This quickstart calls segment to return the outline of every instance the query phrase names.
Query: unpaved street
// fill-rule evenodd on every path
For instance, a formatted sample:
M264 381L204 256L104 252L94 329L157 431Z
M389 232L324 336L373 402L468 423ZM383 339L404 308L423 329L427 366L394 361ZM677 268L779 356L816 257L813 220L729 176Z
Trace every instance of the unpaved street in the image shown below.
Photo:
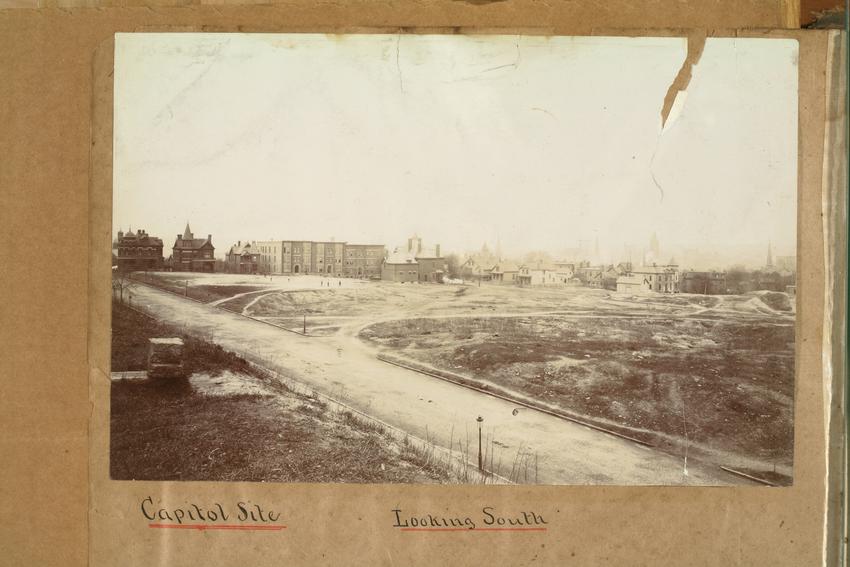
M205 336L222 347L286 374L320 392L335 397L364 412L421 438L427 437L443 446L458 449L458 442L466 444L468 436L473 458L477 453L477 415L484 417L484 432L493 440L494 464L502 460L501 471L510 470L519 450L536 455L536 481L547 484L639 484L671 485L680 484L709 485L741 484L741 479L729 475L717 467L689 462L686 474L684 460L595 430L529 409L520 409L514 404L411 371L381 362L352 336L304 337L209 305L197 303L148 286L136 286L132 304L165 322Z

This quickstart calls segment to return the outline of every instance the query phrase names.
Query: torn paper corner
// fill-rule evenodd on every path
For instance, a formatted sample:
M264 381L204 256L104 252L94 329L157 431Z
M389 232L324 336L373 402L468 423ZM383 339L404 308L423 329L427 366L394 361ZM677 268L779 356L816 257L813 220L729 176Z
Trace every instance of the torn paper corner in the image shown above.
M687 90L681 90L676 93L665 122L662 118L662 134L666 133L677 120L679 117L685 104L687 97Z
M691 80L693 67L699 63L707 38L703 35L694 35L687 38L687 54L676 76L668 88L661 110L662 133L666 131L668 123L674 121L676 116L681 112L686 96L684 96ZM671 115L677 105L676 114L671 121Z

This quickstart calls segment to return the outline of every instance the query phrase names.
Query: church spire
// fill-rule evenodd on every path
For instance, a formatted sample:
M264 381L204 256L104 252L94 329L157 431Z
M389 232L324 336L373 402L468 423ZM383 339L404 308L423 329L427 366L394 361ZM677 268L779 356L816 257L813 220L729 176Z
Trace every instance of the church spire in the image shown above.
M191 240L193 239L193 235L190 228L188 220L186 224L186 225L182 239L185 240Z

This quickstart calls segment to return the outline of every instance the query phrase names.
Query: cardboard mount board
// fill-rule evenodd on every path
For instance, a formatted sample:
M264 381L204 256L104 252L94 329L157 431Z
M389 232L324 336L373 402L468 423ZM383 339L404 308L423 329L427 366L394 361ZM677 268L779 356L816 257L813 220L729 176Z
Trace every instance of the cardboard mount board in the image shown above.
M799 249L805 266L798 326L799 359L805 370L797 374L795 486L781 490L583 487L511 487L509 493L492 493L489 487L276 486L148 483L117 487L105 480L105 414L91 403L103 394L103 373L108 333L108 304L103 308L103 266L93 253L102 251L103 233L110 231L108 174L111 157L110 50L102 45L114 32L140 30L298 31L458 25L476 29L540 29L537 6L487 14L465 5L437 15L427 8L411 9L400 15L378 10L377 22L351 8L326 10L252 7L21 11L0 13L0 66L9 80L0 83L0 111L7 134L0 142L5 167L0 168L5 236L3 250L6 306L2 334L4 434L0 439L6 454L14 456L2 470L3 562L11 565L214 564L352 564L433 564L451 556L471 564L499 557L508 563L575 564L681 564L682 558L695 565L817 564L823 559L826 455L824 390L820 365L827 280L835 275L825 257L831 248L820 216L825 179L827 49L834 36L826 32L769 32L800 39L800 146ZM232 497L247 499L274 495L294 528L277 541L266 534L149 534L136 525L138 497L149 493L178 499ZM403 539L386 522L388 504L444 507L470 504L546 506L558 523L543 539L493 538L479 541ZM575 22L564 14L547 22L547 30L565 34L614 33L610 23L590 17ZM664 30L640 30L639 35L666 35ZM90 414L92 451L91 471L88 462ZM88 369L92 370L93 400L89 399ZM733 29L724 35L761 35ZM90 162L95 168L89 195Z
M739 2L719 2L709 7L695 6L687 3L658 0L639 2L602 2L520 3L510 6L500 6L501 0L459 0L430 3L412 11L422 13L424 8L429 11L435 9L454 22L459 13L491 12L484 17L499 13L522 13L525 20L529 16L537 17L537 23L569 20L573 23L600 23L613 27L703 27L785 29L799 29L801 8L799 0L750 0ZM267 5L280 7L290 11L321 9L325 11L341 8L345 11L355 9L374 24L380 21L372 16L399 10L410 11L410 4L405 2L389 2L379 5L369 2L347 2L343 5L330 2L319 5L303 0L42 0L0 0L0 8L21 9L70 8L182 7L225 6L229 7ZM392 25L424 25L421 21L400 24L390 21L381 23ZM495 6L481 10L491 4Z
M108 42L98 53L95 66L94 151L90 225L92 230L90 352L94 411L90 436L92 446L90 549L93 565L106 565L120 557L125 564L143 564L155 549L174 565L188 565L217 545L215 559L223 564L242 559L258 566L283 562L343 562L352 553L364 563L400 561L406 564L429 564L434 558L433 546L448 554L466 553L465 565L484 561L492 547L508 562L536 560L556 564L581 556L581 565L612 561L625 564L635 556L658 562L676 545L670 538L687 542L692 564L730 563L749 564L779 564L794 556L790 564L808 563L823 552L822 514L824 497L822 480L825 473L818 451L824 451L822 408L821 324L824 314L823 291L827 276L823 229L800 229L798 247L800 262L798 329L804 339L798 344L796 477L794 486L786 490L662 488L420 486L262 485L246 483L124 483L107 480L107 414L102 409L107 398L106 361L108 357L107 325L109 273L106 250L111 229L111 46ZM162 535L132 518L140 502L150 494L169 503L226 501L269 502L282 506L288 518L285 547L263 542L248 550L241 546L232 552L222 547L233 542L211 536L202 539L168 538L164 548ZM392 508L424 510L477 510L490 505L496 510L517 509L543 510L552 523L544 541L520 536L494 537L480 548L460 539L414 539L392 528ZM828 38L788 32L716 32L713 37L799 37L801 44L801 101L817 100L819 104L801 105L798 213L800 227L818 226L821 213L823 121L826 82L804 73L815 71L804 60L822 56ZM697 532L712 533L711 542L742 538L753 543L735 548L702 548L686 535ZM638 518L644 518L665 535L650 544ZM756 542L767 533L781 534L790 522L793 534L765 546ZM594 545L582 546L568 534L580 533ZM807 164L807 150L818 158ZM630 33L663 35L663 31ZM122 542L134 542L130 553ZM687 552L678 548L670 557Z

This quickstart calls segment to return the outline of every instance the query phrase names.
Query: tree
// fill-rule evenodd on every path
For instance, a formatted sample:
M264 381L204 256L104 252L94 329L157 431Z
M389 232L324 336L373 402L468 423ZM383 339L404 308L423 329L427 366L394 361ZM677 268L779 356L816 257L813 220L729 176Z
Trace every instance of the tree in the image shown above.
M135 286L135 282L132 280L130 271L122 271L113 268L112 288L114 296L117 295L119 300L123 305L124 299L125 291L130 292Z
M446 266L449 278L454 279L458 279L460 276L460 264L461 264L459 256L453 253L446 255L445 260Z

